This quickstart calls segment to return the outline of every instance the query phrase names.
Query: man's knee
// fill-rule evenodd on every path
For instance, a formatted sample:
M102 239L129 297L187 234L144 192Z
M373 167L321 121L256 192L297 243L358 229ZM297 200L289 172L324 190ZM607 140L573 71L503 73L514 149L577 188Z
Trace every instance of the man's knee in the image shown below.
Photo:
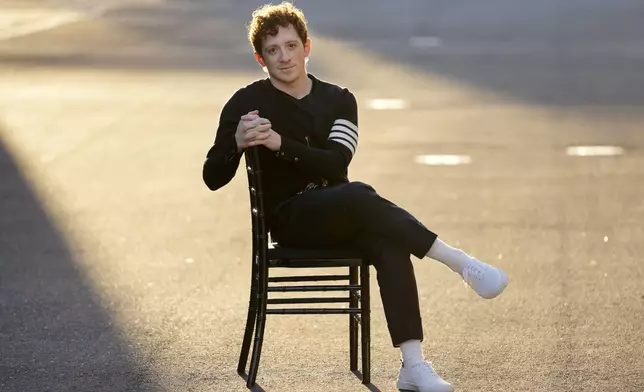
M361 215L371 210L370 206L372 197L375 193L374 189L369 185L362 182L351 182L342 185L336 189L336 194L342 202L343 209L346 214L362 216Z
M411 265L411 254L398 245L388 239L368 235L364 235L360 241L360 247L375 268L381 272L388 273L398 271L406 268Z

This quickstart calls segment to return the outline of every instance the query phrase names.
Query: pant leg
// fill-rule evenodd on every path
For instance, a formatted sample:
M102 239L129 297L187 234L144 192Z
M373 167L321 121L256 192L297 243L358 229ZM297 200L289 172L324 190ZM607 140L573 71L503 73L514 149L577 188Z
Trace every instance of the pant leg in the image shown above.
M345 241L360 235L369 234L374 237L389 239L393 243L419 258L424 257L437 237L437 235L429 230L407 211L378 195L372 187L361 182L352 182L324 189L313 190L295 197L276 212L276 217L273 230L276 237L303 246L309 244L316 246Z
M423 340L422 319L420 313L419 300L416 280L410 253L404 250L387 240L365 236L357 241L355 245L363 250L376 270L381 299L390 336L394 347L399 347L402 342L412 339Z
M406 211L379 196L372 187L359 182L355 182L321 190L314 190L298 196L284 206L277 214L274 237L285 246L311 247L332 246L354 246L363 251L375 268L386 319L393 345L397 347L403 342L410 339L423 340L422 322L420 314L417 287L410 253L415 253L418 258L423 257L437 236L427 229Z

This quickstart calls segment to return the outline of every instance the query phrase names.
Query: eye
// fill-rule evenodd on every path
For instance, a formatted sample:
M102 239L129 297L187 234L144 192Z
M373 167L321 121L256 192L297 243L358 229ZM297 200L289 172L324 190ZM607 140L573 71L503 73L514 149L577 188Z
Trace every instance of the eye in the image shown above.
M274 48L269 48L268 50L268 54L275 54L276 52L276 48L272 47Z
M295 43L291 43L287 46L291 49L295 49L297 46L297 44Z

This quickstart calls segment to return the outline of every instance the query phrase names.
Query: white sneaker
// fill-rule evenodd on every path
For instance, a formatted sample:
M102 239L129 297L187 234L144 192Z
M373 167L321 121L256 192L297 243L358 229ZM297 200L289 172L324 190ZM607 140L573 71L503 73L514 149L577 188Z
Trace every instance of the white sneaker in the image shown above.
M508 283L508 277L504 272L497 268L480 261L474 258L473 258L464 269L461 274L465 282L480 296L486 299L492 299L502 293Z
M453 386L442 379L434 370L430 362L426 361L422 361L408 367L401 366L400 373L397 383L397 388L402 391L427 392L453 392L454 390Z

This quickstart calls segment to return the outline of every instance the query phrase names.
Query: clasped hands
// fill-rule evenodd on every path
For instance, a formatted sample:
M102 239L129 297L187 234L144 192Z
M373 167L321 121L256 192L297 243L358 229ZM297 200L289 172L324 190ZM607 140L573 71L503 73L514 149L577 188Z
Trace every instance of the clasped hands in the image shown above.
M260 117L258 111L254 110L241 117L235 135L236 142L239 150L254 146L263 145L273 151L278 151L281 146L281 136L271 128L272 126L268 119Z

